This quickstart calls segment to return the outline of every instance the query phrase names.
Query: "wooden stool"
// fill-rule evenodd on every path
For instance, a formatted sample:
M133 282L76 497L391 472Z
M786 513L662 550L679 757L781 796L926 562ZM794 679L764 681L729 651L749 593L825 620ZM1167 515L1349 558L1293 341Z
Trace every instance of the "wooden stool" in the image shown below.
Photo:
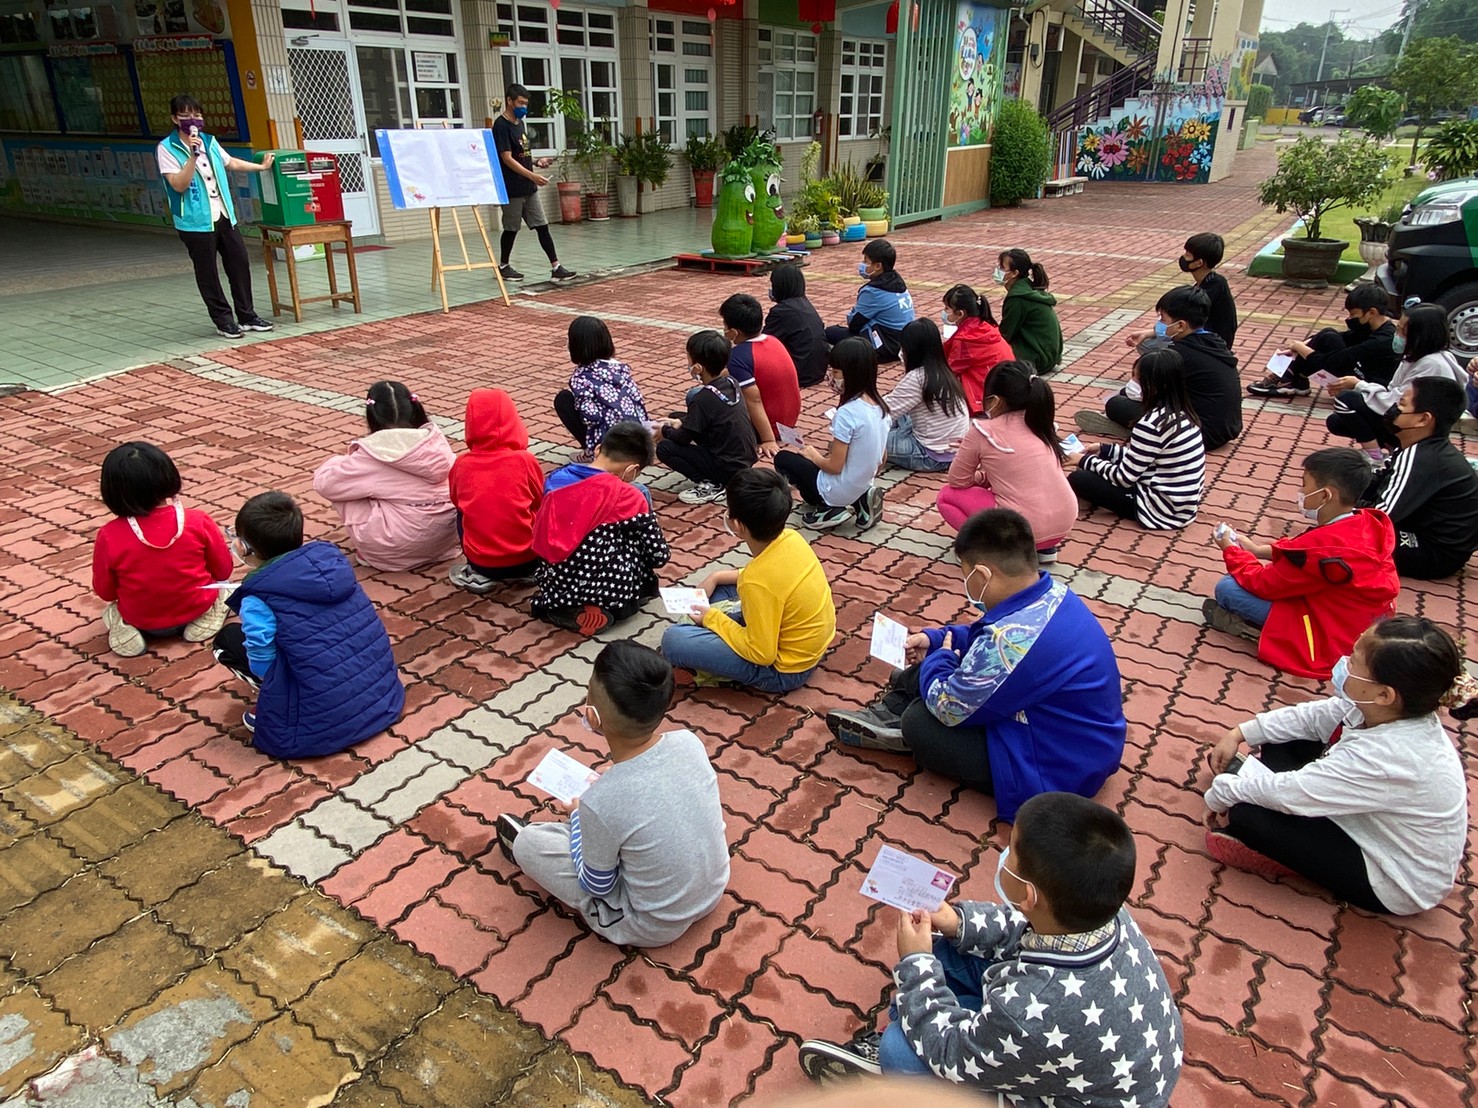
M324 301L331 302L336 311L340 300L351 302L356 313L361 313L361 306L351 231L352 221L338 220L294 226L260 225L273 316L280 316L284 305L279 298L274 265L276 249L282 249L286 260L291 298L290 303L296 322L302 323L302 305ZM300 295L295 247L323 243L330 294L305 298ZM334 246L341 243L348 265L349 291L339 292L334 259Z

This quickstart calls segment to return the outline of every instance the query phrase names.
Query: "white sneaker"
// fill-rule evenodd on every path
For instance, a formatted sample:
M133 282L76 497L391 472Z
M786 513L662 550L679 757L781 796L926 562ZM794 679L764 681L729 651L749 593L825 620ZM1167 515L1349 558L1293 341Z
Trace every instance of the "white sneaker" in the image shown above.
M724 488L714 483L705 481L698 483L679 494L679 501L688 504L702 504L714 502L723 499L726 494Z
M109 648L116 654L123 657L138 657L146 651L146 642L142 633L136 628L123 621L116 602L110 602L103 611L102 619L108 631Z
M222 628L229 617L230 611L222 594L218 593L214 602L209 609L186 626L183 637L187 642L198 643L211 639Z

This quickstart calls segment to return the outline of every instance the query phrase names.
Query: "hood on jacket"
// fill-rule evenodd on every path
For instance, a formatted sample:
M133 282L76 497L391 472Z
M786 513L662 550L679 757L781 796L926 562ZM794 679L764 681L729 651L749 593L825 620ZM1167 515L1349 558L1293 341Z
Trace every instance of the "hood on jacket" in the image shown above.
M1015 298L1025 298L1053 307L1057 302L1055 296L1048 291L1035 288L1023 278L1017 280L1007 292L1007 296Z
M467 401L465 419L465 439L470 451L519 451L528 449L529 443L528 433L510 396L501 389L476 389L471 392Z
M1228 349L1223 339L1217 334L1207 331L1198 331L1173 341L1171 349L1182 350L1191 354L1220 361L1235 370L1238 364L1236 356Z
M241 587L234 591L227 602L238 611L241 597L248 594L269 598L274 595L282 595L321 604L340 603L359 587L350 562L336 546L324 541L312 541L297 549L272 560L250 573Z
M378 431L356 441L351 448L365 451L381 462L428 481L436 481L444 478L449 464L450 447L439 427L432 423L428 423L419 428L395 428Z
M1341 584L1363 579L1358 568L1351 568L1352 560L1364 566L1389 564L1396 544L1395 529L1384 512L1373 508L1357 508L1348 516L1333 523L1314 527L1303 533L1297 547L1290 549L1273 546L1274 554L1300 569L1311 573L1333 584Z
M897 293L907 293L907 286L902 277L894 270L889 270L866 282L864 286L874 288L884 292Z

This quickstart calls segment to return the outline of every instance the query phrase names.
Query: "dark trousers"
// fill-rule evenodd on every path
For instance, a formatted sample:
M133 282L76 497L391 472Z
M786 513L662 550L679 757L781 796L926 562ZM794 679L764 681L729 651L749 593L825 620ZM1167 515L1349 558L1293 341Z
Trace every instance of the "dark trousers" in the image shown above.
M557 260L557 251L548 225L540 225L534 229L541 247L552 264ZM517 228L511 230L504 230L501 234L500 241L501 265L508 265L517 234Z
M774 460L774 468L797 489L806 503L818 507L828 506L817 488L817 478L820 472L819 467L796 451L792 450L780 450Z
M679 443L664 438L656 444L656 456L664 465L696 483L708 482L723 487L738 470L730 463L721 462L706 446L699 442Z
M884 698L884 705L902 714L902 735L910 746L917 765L922 769L933 772L988 795L994 795L985 728L946 725L934 716L921 697L920 666L916 664L894 674Z
M1348 391L1340 394L1336 400L1336 409L1327 417L1326 426L1331 434L1342 437L1347 437L1361 443L1374 441L1383 447L1393 450L1399 447L1399 442L1387 426L1383 417L1384 413L1377 413L1371 410L1364 395L1355 391Z
M535 558L523 563L498 567L487 567L476 564L468 557L467 564L473 571L488 579L498 581L531 579L539 564L539 559ZM457 509L457 531L460 543L464 540L463 511Z
M1126 519L1137 520L1137 507L1132 491L1113 484L1098 474L1078 468L1067 476L1070 486L1079 498L1092 506L1105 508Z
M1326 328L1304 340L1316 352L1322 354L1334 353L1345 349L1344 333L1333 328ZM1287 375L1284 379L1301 387L1308 387L1308 377L1315 371L1301 355L1294 358Z
M216 260L218 255L224 268L234 304L236 322L243 322L257 315L253 307L250 265L245 243L238 229L223 216L211 231L196 232L178 231L179 235L187 250L193 266L198 289L212 320L220 328L233 322L232 305L227 302L221 284Z
M853 333L847 325L833 325L825 328L825 337L828 344L833 346L837 343L849 337L858 337L872 344L872 334L876 332L880 345L874 343L879 364L885 364L900 360L901 332L896 332L880 327L866 327L859 333Z
M1142 403L1120 393L1112 397L1106 402L1105 409L1108 418L1126 427L1132 428L1142 416L1144 411Z
M1437 580L1453 576L1462 571L1471 556L1471 552L1456 551L1421 540L1418 535L1398 530L1396 548L1392 554L1399 576L1425 580Z
M212 652L215 659L239 678L245 681L254 689L260 688L260 681L252 671L246 649L242 624L235 622L227 622L213 639Z
M1228 812L1227 832L1253 849L1277 861L1330 891L1336 898L1371 911L1388 912L1371 887L1362 850L1331 818L1294 816L1249 804L1236 804ZM1275 772L1291 772L1307 765L1319 757L1326 747L1316 740L1265 744L1258 749L1264 766Z
M557 393L553 402L554 411L566 429L583 448L586 441L587 425L578 411L573 393L567 388Z

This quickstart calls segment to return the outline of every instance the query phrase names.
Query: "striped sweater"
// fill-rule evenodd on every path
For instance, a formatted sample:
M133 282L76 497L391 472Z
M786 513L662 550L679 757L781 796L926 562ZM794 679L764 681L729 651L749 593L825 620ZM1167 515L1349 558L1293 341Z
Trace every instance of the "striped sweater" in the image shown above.
M1205 450L1200 429L1184 418L1169 423L1163 408L1147 412L1134 426L1127 445L1101 444L1098 457L1084 457L1079 467L1133 493L1139 522L1148 529L1172 529L1185 527L1195 519L1203 491L1205 472Z

